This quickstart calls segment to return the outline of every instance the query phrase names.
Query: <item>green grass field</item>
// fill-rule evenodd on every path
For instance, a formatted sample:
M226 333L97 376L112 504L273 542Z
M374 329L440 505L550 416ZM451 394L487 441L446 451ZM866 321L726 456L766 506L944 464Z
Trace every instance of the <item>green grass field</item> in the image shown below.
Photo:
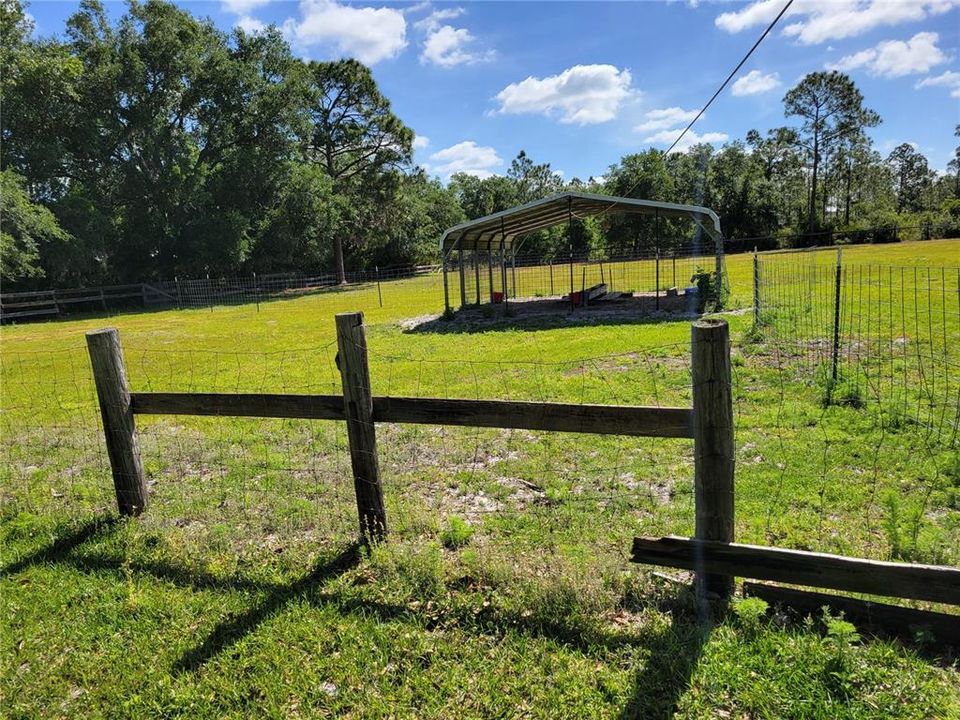
M2 340L2 464L0 468L2 649L0 713L9 717L658 717L960 718L960 681L955 667L926 645L857 638L840 619L819 617L796 625L775 614L760 618L753 602L738 602L728 617L705 633L684 587L626 560L632 536L693 533L692 448L688 441L383 425L377 431L392 539L371 552L352 548L356 519L345 434L341 422L138 417L152 506L139 520L117 521L83 333L106 324L119 327L134 390L338 392L333 314L365 311L375 394L689 405L689 320L502 325L462 332L410 331L404 320L442 310L442 288L430 277L383 284L383 309L374 286L246 305L3 327ZM750 313L727 313L734 339L738 541L889 559L960 564L960 459L955 440L934 442L919 422L888 423L873 405L822 406L823 384L774 344L752 337ZM844 249L847 262L951 267L960 264L955 241ZM749 255L727 258L733 307L750 305L752 273ZM650 268L625 268L643 278Z

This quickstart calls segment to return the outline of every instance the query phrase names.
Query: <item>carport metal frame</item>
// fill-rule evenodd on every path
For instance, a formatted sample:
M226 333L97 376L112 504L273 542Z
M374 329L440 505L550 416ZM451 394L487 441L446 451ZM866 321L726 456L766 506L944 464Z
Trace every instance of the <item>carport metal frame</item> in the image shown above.
M723 237L718 216L712 209L699 206L577 192L564 192L457 225L447 230L439 242L443 261L445 309L451 311L447 273L456 252L456 264L460 277L460 307L468 305L464 277L464 252L484 253L488 263L489 299L493 302L494 280L493 253L499 254L500 274L506 302L507 298L506 265L508 256L514 273L516 252L526 234L578 218L594 216L609 212L692 219L715 243L716 272L719 283L723 283ZM476 303L480 305L480 277L479 262L475 262Z

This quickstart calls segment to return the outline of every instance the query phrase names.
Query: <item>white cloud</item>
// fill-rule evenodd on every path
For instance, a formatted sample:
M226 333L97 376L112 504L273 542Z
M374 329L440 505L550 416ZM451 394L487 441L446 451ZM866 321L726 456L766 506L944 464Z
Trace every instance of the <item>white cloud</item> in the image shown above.
M892 40L882 41L874 47L843 57L837 62L826 66L831 69L846 71L863 67L871 74L886 77L899 77L904 75L928 72L933 67L946 61L947 57L936 45L938 38L937 32L920 32L907 41Z
M528 77L521 82L508 85L495 97L500 103L499 112L509 114L537 113L552 116L558 116L562 123L592 124L606 122L615 118L621 104L630 94L631 75L627 69L618 70L615 66L604 64L574 66L557 75L542 78Z
M428 16L418 21L414 25L415 29L428 33L439 29L445 20L450 20L459 17L465 13L464 8L446 8L432 11Z
M251 11L257 8L268 4L270 0L221 0L221 6L224 11L239 15L248 16Z
M684 110L678 107L672 107L661 109L655 109L645 113L645 121L635 126L634 130L641 132L649 132L673 127L681 124L685 125L695 118L697 114L697 110Z
M785 16L795 20L784 28L784 34L795 37L803 44L815 44L831 40L857 36L876 28L923 20L928 17L944 13L960 4L960 0L796 0ZM778 14L783 6L783 0L756 0L740 10L720 14L715 20L716 26L732 34L757 26L765 26Z
M267 27L262 21L247 15L243 15L236 21L236 25L246 32L247 34L251 34L262 31Z
M736 80L732 87L732 94L735 96L745 96L761 94L777 88L781 85L778 73L774 72L765 74L758 70L752 70L744 76Z
M952 71L947 71L939 75L925 78L916 83L915 88L934 87L945 87L950 89L951 97L960 98L960 72Z
M416 135L413 142L413 148L416 150L420 150L424 149L430 145L430 139L426 136L420 135Z
M431 163L429 167L431 171L447 177L458 172L462 172L482 178L494 175L493 170L501 165L503 161L493 147L479 146L473 141L465 141L433 153L430 157Z
M691 130L684 135L682 139L671 152L684 152L693 146L699 143L714 143L725 142L729 137L726 133L714 132L705 133L699 136L695 131ZM656 133L648 137L644 138L643 142L668 145L672 144L682 132L681 127L669 130L664 130Z
M289 19L284 23L284 30L296 44L306 47L331 44L341 55L353 57L369 65L396 56L406 45L406 22L403 12L397 9L385 7L376 8L342 5L333 0L302 0L299 7L301 16L299 20Z
M494 56L493 51L474 50L470 48L475 44L476 38L466 29L444 25L430 32L425 40L420 58L422 63L430 63L447 68L462 64L471 64L491 60Z

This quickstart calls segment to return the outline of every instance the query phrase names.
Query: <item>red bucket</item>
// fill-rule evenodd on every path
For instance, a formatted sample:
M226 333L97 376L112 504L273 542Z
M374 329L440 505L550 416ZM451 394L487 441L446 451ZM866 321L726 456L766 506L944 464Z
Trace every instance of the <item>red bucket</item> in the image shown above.
M503 302L503 293L501 292L494 291L492 295L494 304L499 304Z
M581 306L582 296L582 291L576 291L571 293L570 294L570 298L571 304L575 307Z

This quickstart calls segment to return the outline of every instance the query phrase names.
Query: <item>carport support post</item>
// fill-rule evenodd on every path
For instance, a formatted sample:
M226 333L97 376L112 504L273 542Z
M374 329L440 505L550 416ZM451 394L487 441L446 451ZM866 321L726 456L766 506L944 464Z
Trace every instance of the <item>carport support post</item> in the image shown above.
M734 541L734 439L729 332L726 320L706 319L697 321L692 325L692 380L695 475L695 538L702 540L730 543ZM702 602L710 593L726 600L733 591L733 577L725 575L709 574L700 569L697 573L697 594Z
M443 282L445 309L445 314L449 316L450 310L449 288L448 277L447 258L443 256L442 261Z
M660 297L659 293L660 287L660 253L659 248L657 248L655 262L656 262L655 277L656 289L655 287L656 309L660 310Z
M488 245L488 274L490 298L490 303L493 304L494 296L493 297L494 289L493 258L492 253L492 240Z
M114 327L87 332L86 337L102 419L104 432L119 511L122 515L137 516L146 509L148 501L144 472L142 466L123 354L118 332Z
M459 274L460 286L461 308L465 307L467 303L466 300L466 295L464 271L464 256L462 247L458 247L458 258Z
M481 302L480 277L479 262L479 253L475 246L473 253L475 281L475 289L476 305L479 306Z
M501 242L500 255L501 279L503 295L504 311L504 315L509 315L509 295L507 285L507 280L506 259L505 248Z
M345 415L360 526L361 537L366 541L383 539L387 531L386 515L379 473L375 428L373 418L373 400L371 390L363 312L337 314L335 319L338 345L337 364L341 374Z

